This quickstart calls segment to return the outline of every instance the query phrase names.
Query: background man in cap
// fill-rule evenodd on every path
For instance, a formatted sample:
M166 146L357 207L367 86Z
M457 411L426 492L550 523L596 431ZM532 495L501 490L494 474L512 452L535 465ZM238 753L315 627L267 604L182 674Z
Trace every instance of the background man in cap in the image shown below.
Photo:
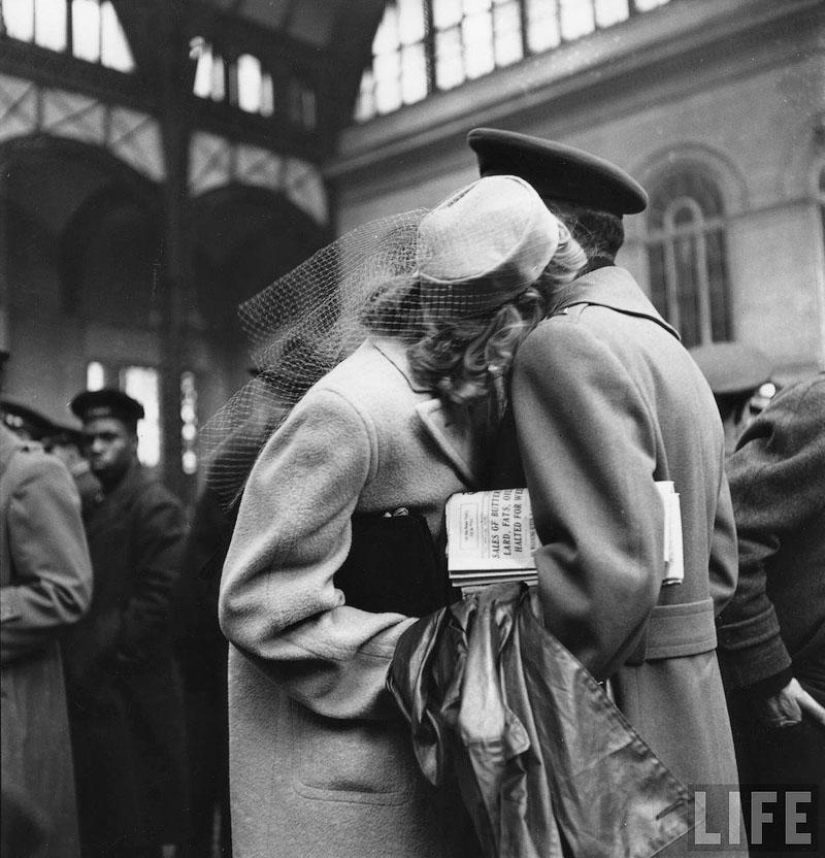
M81 833L85 856L157 856L162 845L181 841L186 809L185 792L184 733L180 683L170 650L169 607L185 535L185 521L181 503L142 470L137 457L137 422L145 415L141 404L117 389L81 392L70 405L83 424L86 456L103 489L100 501L87 512L86 528L95 576L95 594L90 615L73 630L67 652L70 709L77 774Z
M3 396L0 400L0 421L18 437L39 442L45 451L53 454L64 463L72 476L80 495L82 506L84 510L92 503L99 493L100 487L98 480L92 473L87 459L82 455L83 443L83 434L79 429L63 424L56 423L46 416L15 398Z
M62 461L70 472L80 495L82 508L85 513L100 500L101 485L92 472L88 461L84 455L85 439L82 431L72 426L58 423L54 423L47 437L43 439L44 448Z
M726 454L731 455L741 435L754 415L751 411L750 403L763 384L769 383L773 368L770 360L759 350L738 342L715 342L692 348L690 352L708 382L717 404L724 428Z
M626 270L616 267L613 259L623 240L622 216L645 209L645 190L615 165L562 144L502 131L476 129L467 138L478 157L481 175L514 174L529 181L585 249L590 261L584 273L560 293L553 313L527 337L517 354L512 375L510 414L503 419L494 471L494 486L528 485L541 548L535 553L545 625L600 680L610 678L618 704L640 734L683 784L735 784L737 777L731 733L717 660L714 618L730 597L736 581L736 548L730 498L723 471L723 435L715 402L696 364ZM665 524L658 481L672 481L680 496L684 551L684 580L680 585L662 586ZM709 807L709 830L727 830L727 805ZM684 838L670 852L688 847Z
M54 425L48 417L15 398L4 396L0 398L0 421L20 439L42 442L48 438L54 429Z

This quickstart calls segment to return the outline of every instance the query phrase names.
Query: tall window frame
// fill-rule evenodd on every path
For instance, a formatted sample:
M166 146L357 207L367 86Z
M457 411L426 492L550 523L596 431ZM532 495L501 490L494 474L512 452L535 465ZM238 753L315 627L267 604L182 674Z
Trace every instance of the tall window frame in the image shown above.
M363 73L355 114L356 122L364 122L423 100L436 92L449 90L534 55L548 51L667 4L671 0L388 0L372 46L372 60Z
M678 331L687 347L732 340L732 324L727 243L727 224L724 201L719 185L706 171L694 166L684 166L671 171L656 184L650 198L647 220L647 250L650 278L651 299L664 318Z
M0 36L30 43L46 49L65 54L81 61L92 63L123 73L133 73L137 67L125 32L111 0L0 0Z

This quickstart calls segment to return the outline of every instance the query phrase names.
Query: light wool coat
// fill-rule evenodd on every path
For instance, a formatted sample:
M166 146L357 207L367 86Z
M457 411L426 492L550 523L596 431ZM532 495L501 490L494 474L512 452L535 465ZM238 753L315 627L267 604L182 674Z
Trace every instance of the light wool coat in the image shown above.
M230 771L234 854L239 858L273 858L277 856L353 858L435 858L462 854L461 813L438 798L418 773L407 728L385 688L386 673L399 636L414 620L394 613L372 614L350 607L332 579L350 551L352 513L380 513L402 507L425 515L435 539L442 537L444 505L450 494L476 486L478 468L466 417L448 412L434 396L410 380L402 343L387 339L368 341L311 389L264 448L249 477L223 573L220 601L221 625L230 642Z

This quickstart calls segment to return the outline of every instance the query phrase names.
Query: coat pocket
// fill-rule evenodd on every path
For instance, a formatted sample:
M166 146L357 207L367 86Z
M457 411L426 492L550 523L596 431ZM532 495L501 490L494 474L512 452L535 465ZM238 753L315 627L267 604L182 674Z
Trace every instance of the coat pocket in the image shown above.
M417 773L409 738L409 729L403 721L341 720L327 718L313 713L297 702L290 701L291 713L290 722L293 782L294 791L305 797L317 800L396 805L409 801Z

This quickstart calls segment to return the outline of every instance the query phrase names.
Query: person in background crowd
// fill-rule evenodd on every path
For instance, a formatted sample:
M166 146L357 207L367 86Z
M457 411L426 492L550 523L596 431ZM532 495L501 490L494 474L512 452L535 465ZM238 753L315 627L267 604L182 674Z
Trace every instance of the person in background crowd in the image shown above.
M547 318L528 336L515 357L511 385L511 412L503 421L493 476L493 488L528 486L540 547L535 555L545 627L599 680L609 680L619 707L650 748L683 784L736 784L737 776L729 720L716 654L715 617L733 594L736 577L736 546L731 503L723 470L724 446L717 410L708 387L673 328L662 319L627 271L614 264L624 236L622 215L643 211L648 199L642 187L614 164L563 144L494 129L475 129L467 135L483 176L512 173L528 180L583 247L589 260L585 272L557 294ZM663 586L665 519L657 482L672 481L681 503L684 575L680 584ZM728 825L727 803L708 806L709 826ZM685 837L661 855L689 848Z
M691 348L690 352L706 379L714 395L724 428L726 455L732 454L738 440L757 410L752 405L757 394L763 386L769 383L774 369L769 359L759 350L738 342L717 342Z
M191 832L189 841L182 850L183 858L208 858L215 836L217 814L221 858L228 858L232 855L229 797L228 742L228 697L227 682L228 642L221 631L218 619L218 597L222 568L231 537L237 508L227 512L207 484L196 503L184 552L173 604L173 640L183 680L187 738Z
M0 433L0 734L2 738L2 853L5 858L21 858L35 854L41 858L78 858L79 846L73 765L60 646L61 635L88 610L92 597L92 569L81 519L79 498L66 468L55 458L44 453L39 445L12 433L6 426L17 424L3 404Z
M145 415L141 404L117 389L82 392L71 401L71 409L83 423L85 453L102 489L100 500L89 510L85 521L95 578L95 594L90 613L69 635L66 662L73 746L75 751L79 809L84 857L169 855L186 834L185 737L180 679L172 656L170 636L170 603L186 534L185 518L180 502L144 472L137 459L137 422Z
M43 440L44 449L60 458L66 466L73 478L80 494L82 509L86 513L101 501L101 484L92 472L88 461L83 454L84 443L83 432L72 427L54 423Z
M183 849L183 858L204 858L218 841L221 858L229 858L232 854L229 783L228 669L228 642L220 627L218 616L219 589L222 571L238 512L238 501L229 504L213 485L213 471L228 461L246 461L246 472L252 467L259 447L245 444L237 437L229 437L210 458L203 489L195 504L174 599L173 616L173 639L183 679L188 746L191 811L190 839ZM278 411L269 397L263 397L245 416L246 424L260 425ZM257 369L250 368L250 376L265 385Z
M88 462L83 453L83 436L80 429L57 423L34 409L14 398L4 397L0 401L0 413L4 425L19 437L39 442L45 451L56 455L66 466L73 478L80 494L82 508L84 512L97 500L100 493L100 483L92 473Z
M747 428L727 464L739 542L739 582L733 599L719 617L720 662L729 696L738 760L743 784L820 786L820 852L825 844L825 644L825 371L781 390Z

